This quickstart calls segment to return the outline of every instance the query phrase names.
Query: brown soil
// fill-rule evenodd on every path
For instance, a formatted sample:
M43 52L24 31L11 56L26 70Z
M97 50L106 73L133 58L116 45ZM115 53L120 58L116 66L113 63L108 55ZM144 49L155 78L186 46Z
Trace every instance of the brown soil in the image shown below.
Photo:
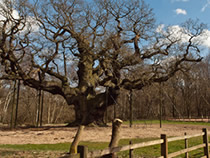
M46 127L42 128L32 128L12 130L0 130L0 144L51 144L68 142L72 142L73 139L76 132L77 128L62 127ZM130 138L147 138L151 137L155 138L159 138L161 134L166 134L169 136L179 136L184 135L185 131L188 134L193 134L201 132L202 128L210 128L210 127L194 125L175 125L165 124L160 129L158 124L138 124L140 125L135 125L131 128L127 125L123 125L121 131L121 139ZM86 127L82 137L82 141L86 141L109 142L111 135L111 126L107 127Z
M42 128L31 128L12 130L0 130L0 144L51 144L68 142L72 142L73 139L76 132L77 128L61 127L46 127ZM121 131L121 139L130 138L159 138L161 134L167 134L167 136L182 136L185 132L188 134L192 134L201 133L203 128L208 128L210 131L210 126L186 125L169 125L171 124L165 125L160 129L158 124L139 124L135 125L131 128L127 125L123 125ZM109 142L111 137L111 126L107 127L86 127L82 137L82 141L89 141L96 142L94 141L100 142L98 141L105 142ZM30 157L28 152L21 152L19 156L18 155L18 152L16 152L16 157L25 157L23 153L29 157ZM44 153L41 157L45 157L44 155L48 155L47 157L59 157L53 152L54 156L50 156L50 151L48 154ZM40 157L40 155L36 156L36 154L41 154L36 152L31 154L31 157ZM1 149L0 154L6 151ZM62 153L58 153L58 155L62 156Z

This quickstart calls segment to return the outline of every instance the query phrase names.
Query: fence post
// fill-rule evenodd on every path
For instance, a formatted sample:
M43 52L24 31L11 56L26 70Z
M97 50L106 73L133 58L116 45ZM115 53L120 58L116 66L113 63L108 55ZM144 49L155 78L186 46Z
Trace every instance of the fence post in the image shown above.
M161 140L162 138L164 142L161 144L161 156L165 157L163 158L168 158L168 143L166 134L161 134Z
M208 140L208 133L206 128L204 128L203 131L204 133L203 138L203 142L205 145L204 149L204 153L206 157L207 158L209 158L209 153Z
M130 149L129 152L129 158L133 158L133 149ZM132 141L129 141L130 146L132 143Z
M78 153L80 154L80 158L87 158L88 151L88 147L86 146L79 145L77 148Z
M188 147L188 139L186 137L185 142L185 149L189 148ZM185 154L185 158L189 158L189 153L187 151ZM187 135L186 131L185 133L185 137Z

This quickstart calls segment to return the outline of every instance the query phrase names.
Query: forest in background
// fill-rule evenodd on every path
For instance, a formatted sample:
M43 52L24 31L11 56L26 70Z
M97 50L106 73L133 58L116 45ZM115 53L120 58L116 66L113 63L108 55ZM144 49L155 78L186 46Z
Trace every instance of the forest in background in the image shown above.
M163 83L155 83L148 87L145 87L141 90L132 90L133 120L146 119L158 119L161 111L163 120L164 119L173 118L208 118L210 115L210 55L207 55L202 62L194 64L189 71L176 73L176 76ZM40 91L28 87L20 83L20 91L19 98L17 94L18 84L19 83L12 81L1 80L0 89L0 123L7 124L11 124L11 120L15 121L15 116L17 119L17 125L23 125L34 126L38 125L41 119L43 124L65 123L69 123L75 121L75 116L74 107L67 104L63 97L45 92L40 93ZM113 106L108 107L104 121L108 122L112 121L115 116L123 120L129 120L130 116L130 91L125 90L121 90L120 95ZM16 115L16 110L17 96L18 98L18 106L17 117ZM160 105L163 106L160 111ZM40 108L42 104L44 108Z

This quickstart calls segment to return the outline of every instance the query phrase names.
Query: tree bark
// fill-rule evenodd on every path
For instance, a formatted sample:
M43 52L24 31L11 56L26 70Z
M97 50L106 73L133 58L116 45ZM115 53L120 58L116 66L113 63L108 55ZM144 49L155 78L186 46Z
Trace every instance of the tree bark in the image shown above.
M41 91L41 105L40 118L40 127L42 127L43 119L43 110L44 106L43 108L44 100L44 91Z
M76 117L76 121L80 120L79 121L81 122L76 122L74 123L78 123L79 127L75 138L74 139L70 148L70 154L78 153L77 152L77 147L81 138L82 133L85 126L90 124L94 122L95 123L97 124L98 122L103 123L104 115L107 107L113 104L115 100L114 99L119 95L117 90L112 91L112 93L110 93L111 90L110 89L108 94L107 93L96 95L96 96L92 98L88 98L90 97L85 95L80 95L75 103ZM111 147L117 145L119 140L118 135L118 129L120 126L122 122L121 120L117 119L116 119L113 124L113 137L111 143L110 142ZM108 96L107 102L104 100L106 100L105 97Z
M120 128L123 121L119 119L114 119L113 123L112 124L112 135L111 140L109 146L111 148L117 147L119 143L120 137L120 129L122 128ZM114 158L116 157L116 153L111 153L113 154L110 154L102 156L102 158Z
M95 95L97 96L92 96L92 98L89 98L89 96L82 95L77 98L74 103L75 107L75 121L69 124L68 126L77 126L82 124L85 125L89 125L93 123L100 126L101 125L102 126L106 125L104 121L104 118L105 112L107 108L115 103L116 103L116 98L117 98L119 94L119 90L111 90L111 88L109 88L108 93L106 92L101 94ZM85 117L83 116L86 115Z
M16 79L14 82L13 98L12 104L11 117L10 127L13 128L13 121L14 109L15 103L16 89Z
M160 107L159 111L160 109L159 114L160 128L162 128L162 96L163 98L162 93L162 85L160 82L159 87L159 93L160 101L159 99L160 103L159 101L159 109Z
M37 109L36 123L36 127L40 126L39 125L40 119L40 114L41 100L41 90L38 90L38 100L37 107L36 111Z
M16 129L18 115L18 109L19 103L20 89L20 80L18 80L17 94L16 102L15 115L14 126Z
M84 130L85 125L84 127L84 125L80 125L78 128L76 135L71 145L70 150L70 154L76 154L77 152L77 147L80 141L82 134Z
M81 138L83 131L85 126L84 125L87 119L87 109L86 105L87 106L85 97L83 95L80 99L79 104L80 102L79 106L80 104L81 117L82 115L81 125L79 125L76 135L71 145L70 150L70 154L76 154L77 152L77 148Z
M133 92L134 91L130 90L130 95L129 96L131 97L129 97L130 111L130 127L132 127L133 121L133 99L132 101L133 97Z
M123 121L119 119L115 119L113 122L112 127L112 135L111 140L109 146L109 147L114 148L112 147L117 147L120 139L120 129L122 128L120 128Z

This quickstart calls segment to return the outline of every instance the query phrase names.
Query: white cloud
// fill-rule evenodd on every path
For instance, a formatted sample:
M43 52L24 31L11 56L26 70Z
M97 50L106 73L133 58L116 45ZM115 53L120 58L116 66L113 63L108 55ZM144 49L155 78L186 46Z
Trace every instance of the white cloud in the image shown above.
M167 34L166 32L165 35L169 34L170 35L169 39L172 41L176 41L176 40L180 42L180 43L184 43L188 41L190 37L185 33L183 32L185 32L184 28L183 28L178 25L174 25L169 27L168 28Z
M188 2L190 0L171 0L172 4L174 2Z
M159 40L159 45L170 43L171 41L175 41L177 40L179 45L185 44L183 45L188 44L188 42L191 36L190 37L190 32L181 27L182 26L177 25L169 26L166 30L166 26L165 28L163 23L157 27L156 32L157 32L163 35L169 39L164 38L164 36L162 40ZM207 30L207 29L203 31L203 33L193 39L192 43L199 46L210 49L210 30ZM171 56L157 61L163 68L166 68L178 60L179 60L180 56L177 54L175 54Z
M163 30L165 26L164 24L161 24L157 27L156 32L161 33Z
M34 17L30 16L28 16L26 20L27 20L26 27L27 27L33 32L35 32L39 31L39 26L38 22Z
M161 66L166 68L173 64L178 60L181 59L177 56L170 56L160 61L160 64Z
M203 34L202 35L197 37L195 40L200 42L199 43L199 44L206 47L210 49L210 30L204 30Z
M187 14L186 10L178 8L178 9L175 10L175 11L177 15L181 14L186 15Z
M4 1L0 0L0 25L2 25L6 19L10 19L9 23L7 23L7 27L6 27L8 32L10 31L12 30L10 30L13 25L14 25L14 21L18 20L19 18L20 20L20 16L18 12L18 11L12 8L12 12L9 10L11 9L6 6L8 5L5 5ZM31 32L35 32L39 31L39 27L38 23L35 19L34 17L28 16L26 18L26 22L24 27L23 24L21 24L19 25L19 29L24 29L20 32L22 33L27 32L29 29Z
M202 7L201 11L203 12L207 9L206 8L210 6L210 0L207 0L206 4Z
M169 30L165 31L164 26L164 24L162 24L157 27L156 32L163 34L165 36L169 35L170 33L170 40L174 41L175 40L179 40L180 43L183 43L188 42L190 37L188 33L187 35L187 30L183 30L185 29L179 26L180 25L175 25L168 27L168 29ZM206 30L208 29L204 30L202 34L195 38L194 37L193 43L195 43L201 46L203 46L210 49L210 30ZM166 43L171 42L165 39L163 40L162 40L160 44L163 42Z

